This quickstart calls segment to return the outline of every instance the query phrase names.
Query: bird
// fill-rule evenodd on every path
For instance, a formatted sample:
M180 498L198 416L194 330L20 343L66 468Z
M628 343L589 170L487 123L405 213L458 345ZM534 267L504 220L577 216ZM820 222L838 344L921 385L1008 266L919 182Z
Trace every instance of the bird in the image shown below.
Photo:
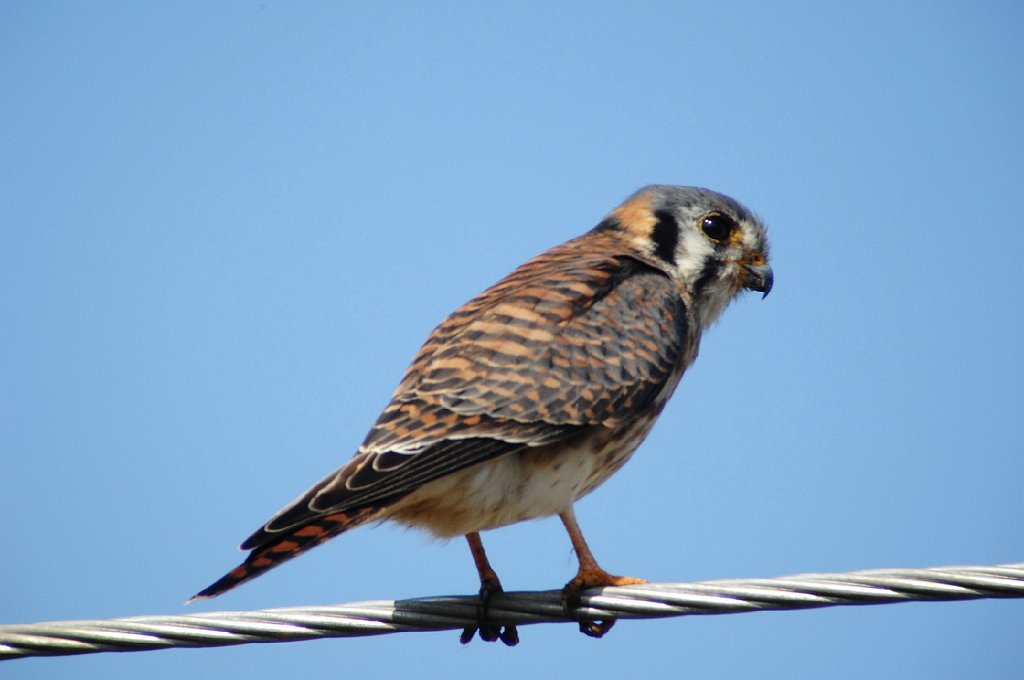
M578 571L562 590L565 603L576 602L585 588L643 583L642 579L611 574L598 565L574 515L574 503L597 488L627 462L650 431L685 372L697 357L702 334L744 289L768 295L774 283L764 222L736 200L706 188L656 184L635 191L588 232L535 256L452 313L433 330L405 372L393 396L352 458L323 478L272 517L240 545L248 554L242 563L190 600L217 596L346 531L365 524L388 521L425 530L440 538L466 537L480 580L480 600L485 608L477 627L462 631L466 643L478 628L483 640L517 644L518 631L486 622L486 603L503 587L485 552L480 532L536 518L559 515L578 559ZM582 631L600 637L612 622L580 622Z

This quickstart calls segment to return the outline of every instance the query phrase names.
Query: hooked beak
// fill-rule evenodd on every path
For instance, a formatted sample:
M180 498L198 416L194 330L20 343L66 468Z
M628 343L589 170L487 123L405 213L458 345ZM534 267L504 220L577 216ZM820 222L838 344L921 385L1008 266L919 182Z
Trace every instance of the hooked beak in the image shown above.
M773 282L774 278L773 271L769 265L765 263L763 264L743 264L743 267L747 274L744 281L743 288L763 293L762 299L766 297L773 287Z

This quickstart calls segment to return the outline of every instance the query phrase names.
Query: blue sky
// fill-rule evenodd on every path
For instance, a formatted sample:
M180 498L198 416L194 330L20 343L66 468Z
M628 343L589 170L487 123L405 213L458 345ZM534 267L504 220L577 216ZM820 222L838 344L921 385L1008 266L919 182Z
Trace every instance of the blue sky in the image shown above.
M635 188L653 182L703 185L733 195L763 216L770 229L777 286L768 299L740 299L705 337L701 353L651 437L626 468L576 508L592 548L607 569L663 582L1024 560L1024 456L1020 197L1024 150L1024 9L1017 3L513 3L94 3L5 3L0 11L0 475L0 513L7 558L0 562L0 621L6 623L188 612L180 603L237 563L236 545L281 506L352 454L426 334L444 315L528 257L586 230ZM521 646L458 645L456 633L23 661L2 665L10 678L158 678L321 674L512 678L540 671L563 676L796 677L1020 677L1024 604L986 600L620 623L603 641L586 639L568 625L523 628ZM354 531L192 612L474 592L476 576L464 542L441 543L395 527ZM485 534L489 555L508 589L560 588L576 563L559 521L548 519Z

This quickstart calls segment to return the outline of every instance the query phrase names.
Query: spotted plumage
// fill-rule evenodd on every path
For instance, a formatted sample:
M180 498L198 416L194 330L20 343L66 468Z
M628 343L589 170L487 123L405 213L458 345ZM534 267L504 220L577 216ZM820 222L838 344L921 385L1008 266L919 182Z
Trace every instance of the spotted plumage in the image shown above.
M251 552L242 564L196 596L213 597L344 531L375 520L389 520L426 529L439 537L466 535L481 578L484 600L501 585L487 561L478 532L531 518L559 514L581 561L579 572L566 588L567 598L583 587L637 582L602 571L587 548L572 511L574 501L593 490L627 461L648 433L686 368L696 358L701 334L744 287L767 293L773 284L762 223L736 201L706 189L659 185L640 189L589 232L533 258L449 316L429 336L355 456L269 520L241 545ZM481 627L481 637L514 641L515 631Z

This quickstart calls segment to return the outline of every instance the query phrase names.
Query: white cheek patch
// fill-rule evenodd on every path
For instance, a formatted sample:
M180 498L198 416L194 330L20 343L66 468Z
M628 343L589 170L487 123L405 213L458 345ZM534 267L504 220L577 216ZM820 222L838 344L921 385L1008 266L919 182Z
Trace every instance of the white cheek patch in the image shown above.
M687 288L691 287L703 269L704 263L708 258L713 256L713 248L706 238L694 229L685 229L681 230L680 239L676 249L675 263L677 272L687 282Z
M737 265L728 263L740 255L742 248L730 248L728 253L720 252L716 253L714 245L696 229L682 231L676 253L676 270L692 295L700 295L699 300L694 300L700 324L704 329L714 323L735 296L737 288L732 282L734 277L730 272ZM712 259L722 260L712 281L698 282ZM702 290L697 291L698 284Z

